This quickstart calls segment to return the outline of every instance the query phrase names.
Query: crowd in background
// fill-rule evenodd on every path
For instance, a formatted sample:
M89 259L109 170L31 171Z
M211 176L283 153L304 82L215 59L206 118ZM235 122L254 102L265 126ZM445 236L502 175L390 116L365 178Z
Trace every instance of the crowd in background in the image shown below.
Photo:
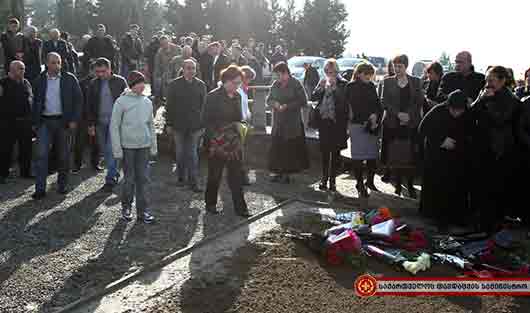
M249 108L249 86L254 83L262 84L274 73L274 80L266 102L273 115L269 168L276 183L292 183L293 175L309 168L306 135L307 126L318 130L322 160L321 190L336 191L336 179L340 169L341 151L347 148L349 139L356 187L361 197L369 197L369 191L378 191L374 179L379 166L385 169L382 181L394 183L396 195L401 196L405 187L410 198L417 198L415 180L422 176L420 212L435 219L442 230L456 221L469 225L478 223L484 231L493 231L496 223L506 215L528 218L530 214L522 207L524 190L517 182L530 175L530 69L525 73L525 85L517 86L513 71L501 66L491 66L484 75L475 71L470 52L461 52L455 57L456 70L445 74L442 66L436 62L429 65L423 78L408 75L409 61L407 55L398 55L388 62L388 74L379 84L374 83L375 69L370 63L359 63L353 71L344 76L334 58L326 61L323 77L308 63L303 83L292 77L283 48L278 45L271 55L265 45L250 38L245 45L236 37L231 42L215 41L210 35L191 34L177 38L159 32L147 43L142 40L139 27L133 24L119 43L108 35L104 25L98 25L94 36L84 36L77 52L66 33L51 29L48 41L42 42L32 26L23 34L19 33L20 23L12 18L1 38L8 76L0 82L2 154L0 182L5 182L9 174L13 144L19 142L20 173L23 178L36 178L35 200L46 198L46 179L49 173L58 170L58 192L64 194L68 193L68 176L71 170L78 173L83 163L84 150L90 149L90 166L100 172L99 155L104 156L107 173L104 191L111 192L120 179L120 167L124 173L122 195L123 218L131 220L131 205L135 196L138 218L148 224L153 221L145 190L149 157L158 153L152 115L158 106L165 105L167 117L166 133L173 138L176 148L178 186L189 186L195 192L201 192L198 147L204 137L208 154L208 174L204 199L209 213L218 213L217 200L219 185L226 167L236 213L243 216L250 216L242 188L250 182L245 167L245 140L252 112ZM151 83L153 104L142 92L148 79ZM32 142L35 136L38 143L35 166L32 170ZM301 112L309 109L308 121L304 124ZM68 161L72 152L75 160L72 170ZM309 108L308 100L314 101L317 105Z

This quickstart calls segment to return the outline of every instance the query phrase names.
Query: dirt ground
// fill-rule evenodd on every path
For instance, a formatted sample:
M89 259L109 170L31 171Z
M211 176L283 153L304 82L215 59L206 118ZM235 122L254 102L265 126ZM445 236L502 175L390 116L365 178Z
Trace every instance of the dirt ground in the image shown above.
M385 313L389 312L428 313L432 312L469 313L530 312L530 299L517 297L402 297L389 296L383 297L361 298L356 296L352 286L357 275L363 273L396 277L409 275L377 260L370 259L365 269L353 268L349 265L336 267L327 265L322 257L308 248L305 243L285 237L285 229L293 226L288 224L285 228L271 232L241 248L233 258L224 261L223 265L226 270L222 276L197 277L179 290L171 290L160 296L159 304L148 313L166 313L171 312L200 313L288 312L292 313L327 312L354 312ZM439 265L428 272L428 276L453 275L458 274L452 269Z

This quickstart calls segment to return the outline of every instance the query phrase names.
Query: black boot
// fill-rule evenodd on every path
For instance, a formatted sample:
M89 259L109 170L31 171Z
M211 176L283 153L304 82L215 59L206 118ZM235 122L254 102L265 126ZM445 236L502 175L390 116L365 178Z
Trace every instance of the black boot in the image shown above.
M407 187L409 194L410 198L417 199L417 193L415 188L414 187L413 180L411 179L409 179L407 186Z
M390 168L386 168L384 174L381 179L382 181L386 183L390 183L391 181L391 172Z
M329 183L329 187L330 185L329 190L335 192L336 192L336 178L332 177L334 178L330 178Z
M396 181L396 183L395 192L394 192L397 196L401 196L402 190L402 181L401 176L397 176Z
M359 197L364 198L368 198L369 196L368 192L363 182L361 181L359 181L356 186L357 192L358 190Z
M376 187L374 182L375 172L371 170L370 170L368 174L366 185L371 191L374 191L379 192L378 188Z

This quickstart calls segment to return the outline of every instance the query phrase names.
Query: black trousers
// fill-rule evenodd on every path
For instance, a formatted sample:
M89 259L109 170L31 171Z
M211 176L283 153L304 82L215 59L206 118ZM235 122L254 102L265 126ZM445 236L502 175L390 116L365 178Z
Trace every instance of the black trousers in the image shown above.
M225 166L228 172L228 185L231 191L234 208L237 212L247 212L247 205L244 198L242 184L243 180L242 171L242 162L239 160L226 160L216 157L208 159L208 171L207 186L205 195L206 207L215 207L217 203L218 193Z
M333 180L336 178L340 161L340 151L335 151L321 150L322 164L322 179L325 180L329 179Z
M364 178L363 171L364 173L363 161L361 160L355 160L353 164L353 169L357 184L363 184L364 182ZM366 160L366 166L368 175L368 182L372 184L373 180L377 166L377 164L376 160Z
M81 168L83 161L85 151L89 148L90 154L90 163L92 167L96 167L99 163L100 156L99 151L98 145L96 141L96 137L90 137L88 134L88 127L85 123L81 123L79 128L77 129L76 133L74 149L74 166L77 168Z
M10 168L12 163L13 150L16 142L19 147L18 159L20 170L20 176L31 176L32 140L33 134L31 126L31 121L27 120L11 120L9 121L0 121L0 177L8 177Z

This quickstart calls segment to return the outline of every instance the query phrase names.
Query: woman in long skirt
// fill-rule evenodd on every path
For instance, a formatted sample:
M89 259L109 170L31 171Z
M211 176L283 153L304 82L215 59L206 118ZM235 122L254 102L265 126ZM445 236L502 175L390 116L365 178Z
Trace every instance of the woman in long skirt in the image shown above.
M274 178L274 182L290 183L290 175L300 172L309 168L309 162L305 139L305 134L304 127L301 116L301 109L307 105L307 97L303 87L299 81L292 77L289 69L286 63L280 62L274 68L274 72L280 77L273 84L267 100L267 103L273 110L272 144L269 157L269 167L270 171L277 174Z

